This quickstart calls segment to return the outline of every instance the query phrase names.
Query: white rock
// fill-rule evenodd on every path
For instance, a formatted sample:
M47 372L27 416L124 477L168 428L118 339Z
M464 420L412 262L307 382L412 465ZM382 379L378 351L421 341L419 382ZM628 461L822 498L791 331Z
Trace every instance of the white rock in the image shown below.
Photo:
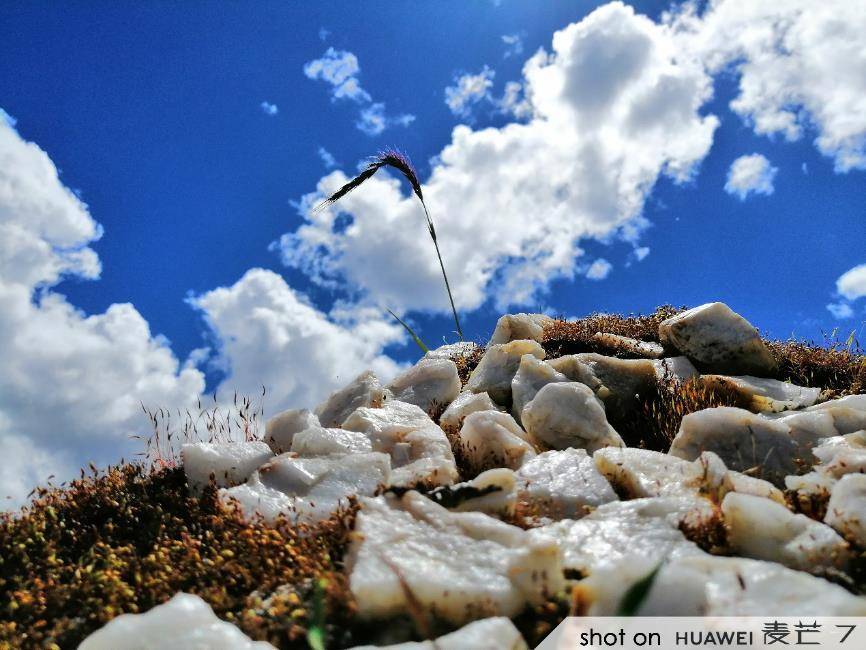
M512 413L517 421L521 422L521 414L525 405L531 401L542 387L548 384L558 382L566 382L570 380L564 375L556 371L552 366L530 354L526 354L522 357L517 371L511 383L512 405Z
M772 353L761 339L757 330L745 319L734 312L725 303L715 302L693 308L664 321L659 326L659 336L662 344L672 346L707 369L715 372L729 374L767 376L777 367Z
M527 646L522 636L508 617L491 617L472 622L453 632L437 638L433 641L409 642L385 646L362 646L356 647L350 650L526 650Z
M504 344L516 340L533 340L541 343L545 326L554 320L545 314L535 314L520 313L500 316L493 334L487 345Z
M297 522L310 524L326 519L339 509L346 506L350 497L374 494L379 487L389 483L390 463L387 455L380 453L354 454L313 458L299 458L289 453L275 458L254 473L246 484L220 491L220 497L225 504L235 498L246 517L253 519L257 514L272 523L280 513Z
M579 360L579 355L574 354L572 355L566 355L548 360L547 363L557 371L566 376L569 380L587 385L595 392L602 388L602 383L596 376L592 368L588 365Z
M292 443L290 450L300 456L306 457L323 456L334 454L365 453L373 451L371 440L364 433L337 428L323 428L317 426L295 434Z
M814 405L820 394L821 389L804 387L778 380L746 376L702 375L702 381L709 387L727 388L736 391L744 399L749 401L749 409L756 412L778 412L810 406Z
M139 650L275 650L268 642L254 642L235 626L218 618L208 604L198 596L185 593L178 593L168 601L141 614L123 614L111 620L104 626L90 635L78 646L78 650L116 650L120 648Z
M452 359L456 357L460 357L467 356L475 351L479 346L473 342L468 342L462 341L457 343L447 344L426 352L423 358L428 359Z
M351 588L362 619L382 619L408 612L411 608L407 591L428 612L457 625L478 617L480 613L509 616L518 614L527 603L537 605L564 586L560 552L555 543L535 540L525 531L477 512L453 513L415 492L408 492L400 498L384 497L362 499L346 563Z
M728 534L728 543L736 554L752 558L778 562L791 568L811 572L820 572L830 567L843 568L849 559L849 546L831 527L799 514L794 514L783 505L761 497L746 494L728 493L721 505Z
M839 436L832 415L829 411L804 411L791 413L768 414L766 417L772 421L781 423L789 428L789 435L797 444L805 458L802 460L809 460L809 450L815 446L821 444L825 438Z
M833 485L824 522L836 529L844 537L861 548L866 546L866 474L846 474Z
M464 391L457 396L451 403L440 418L440 424L443 428L447 428L453 430L459 430L466 416L474 412L492 410L502 410L490 397L486 392L476 393L469 391Z
M537 454L532 440L520 427L510 415L497 411L480 411L469 414L465 419L459 433L460 444L467 459L476 470L480 470L498 467L517 469L525 462Z
M436 409L443 409L454 400L460 392L461 384L456 365L451 359L434 358L423 358L413 366L393 380L387 387L392 393L395 399L418 406L424 411L429 413Z
M787 568L778 563L740 558L718 557L707 554L676 558L661 567L655 578L648 594L636 614L643 616L866 616L866 599L853 595L841 587L807 573ZM579 585L579 597L590 604L588 616L615 616L626 590L656 567L653 562L635 562L628 565L622 564L597 571Z
M487 392L493 400L500 404L507 404L511 398L511 381L516 373L523 355L530 354L540 359L544 359L545 352L541 345L535 341L529 340L516 340L508 343L491 345L484 354L476 368L472 371L467 386L474 393Z
M628 337L609 333L598 332L594 334L592 339L604 345L645 358L652 359L660 359L664 353L663 347L659 343L643 341Z
M282 412L269 419L266 425L265 441L277 455L291 449L293 438L295 434L310 428L320 426L318 417L307 409L291 409Z
M380 407L386 395L374 373L370 371L366 371L358 376L347 386L334 392L322 403L314 411L323 427L339 427L349 415L359 407Z
M783 423L765 418L743 409L731 407L718 407L705 409L686 415L683 419L669 451L671 455L693 461L704 451L713 451L722 459L726 466L737 471L749 471L776 484L781 484L785 476L796 472L797 445L789 434L789 428Z
M376 444L377 439L381 437L390 438L397 434L425 428L436 425L424 410L416 405L388 398L380 408L361 407L352 412L342 423L342 429L363 432Z
M576 355L577 360L586 365L601 384L597 387L593 387L592 383L588 384L605 403L615 409L633 409L640 405L641 398L654 388L657 382L656 368L652 360L646 359L621 359L593 353L583 353Z
M518 498L532 506L531 510L542 516L558 519L578 519L600 505L617 500L617 496L606 479L598 472L592 458L582 449L569 448L561 451L547 451L527 461L516 472L519 485Z
M261 465L274 456L269 446L265 442L256 441L252 442L216 443L190 443L182 445L181 458L188 483L193 490L200 490L208 484L211 474L214 474L215 485L223 487L243 483Z
M457 481L459 477L450 443L442 430L436 424L426 428L409 431L405 433L394 433L390 436L381 436L374 440L374 450L390 454L392 469L390 486L411 487L421 483L431 486L442 485L450 485Z
M812 449L814 455L823 463L829 463L837 454L841 452L866 450L866 431L858 431L852 433L823 439L820 444Z
M866 395L851 395L838 399L829 401L810 407L807 411L814 412L828 412L831 416L838 435L843 435L866 429Z
M497 468L483 472L470 481L437 488L427 494L428 498L450 510L458 512L475 511L493 515L506 516L513 514L517 503L516 479L514 471L504 468Z
M668 379L680 382L700 376L697 370L688 358L684 356L678 356L676 357L669 357L652 361L657 374L657 379Z
M607 422L603 405L588 386L575 382L554 383L544 386L522 411L522 420L527 431L531 436L555 449L583 448L591 453L604 446L624 446L620 436Z

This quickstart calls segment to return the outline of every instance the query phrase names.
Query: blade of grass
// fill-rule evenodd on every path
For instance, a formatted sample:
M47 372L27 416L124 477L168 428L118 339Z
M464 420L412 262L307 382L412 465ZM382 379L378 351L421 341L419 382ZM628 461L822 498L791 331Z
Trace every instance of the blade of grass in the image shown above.
M616 615L619 616L635 616L639 609L646 599L659 572L663 563L659 563L649 574L630 587L625 594L620 602Z
M392 311L388 309L388 313L396 320L400 323L413 339L416 345L426 354L429 350L428 346L423 342L407 323L406 323L401 319Z

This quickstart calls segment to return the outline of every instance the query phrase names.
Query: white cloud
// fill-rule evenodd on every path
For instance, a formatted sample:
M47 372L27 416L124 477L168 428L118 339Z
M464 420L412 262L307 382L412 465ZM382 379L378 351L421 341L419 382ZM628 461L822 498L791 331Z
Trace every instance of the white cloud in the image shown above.
M522 37L519 33L502 35L501 38L506 47L502 58L509 58L513 56L519 56L523 54L524 48Z
M331 34L331 31L327 29L324 27L320 27L319 31L318 32L319 39L322 41L327 41Z
M260 105L261 110L267 115L274 116L278 114L278 107L274 104L270 103L264 100Z
M591 280L603 280L609 275L612 269L612 264L602 257L594 261L589 267L586 272L586 277Z
M836 286L839 294L849 300L855 300L859 298L866 297L866 264L861 264L850 269L837 279Z
M337 166L336 158L331 154L328 150L321 146L318 149L318 154L322 162L326 169L331 169Z
M489 91L492 87L495 71L484 65L482 70L476 74L465 73L454 77L454 85L445 88L445 103L453 114L467 119L471 114L472 109L476 104L489 97Z
M854 316L854 312L850 304L843 302L837 302L835 303L830 303L826 305L827 308L834 317L840 319L848 319Z
M634 254L636 258L639 262L644 260L650 253L650 247L639 247L634 249Z
M725 187L727 193L738 196L740 200L745 200L750 193L768 195L773 194L774 188L773 183L778 169L770 164L769 160L765 156L756 153L742 156L733 161L729 170Z
M373 136L378 135L392 125L407 126L416 118L412 114L402 114L394 116L387 115L384 102L374 102L372 97L362 86L359 79L360 67L357 57L350 52L329 47L321 58L307 62L302 70L309 79L324 81L331 86L331 101L347 99L360 105L359 116L355 123L357 128L364 133Z
M711 95L711 80L698 60L682 57L672 29L656 23L615 2L554 34L552 53L540 51L525 63L522 82L529 108L526 122L476 130L463 125L454 128L450 143L437 155L424 189L459 309L473 310L491 298L497 307L538 303L551 280L574 277L584 265L579 244L582 238L608 239L619 236L635 243L648 222L641 215L645 199L660 176L686 182L709 150L718 119L699 112ZM361 304L380 304L400 311L447 311L448 305L437 262L418 203L397 180L382 173L332 207L314 213L307 209L348 179L336 171L321 179L316 192L301 200L303 225L279 241L285 263L308 272L317 283L350 288ZM336 218L341 211L348 215L349 227Z
M837 171L866 167L866 56L864 48L866 29L866 4L849 0L785 0L715 0L701 16L690 2L677 17L670 18L682 36L683 47L702 59L713 73L730 67L739 75L739 93L730 106L760 134L781 135L792 141L814 130L816 145L823 154L834 159Z

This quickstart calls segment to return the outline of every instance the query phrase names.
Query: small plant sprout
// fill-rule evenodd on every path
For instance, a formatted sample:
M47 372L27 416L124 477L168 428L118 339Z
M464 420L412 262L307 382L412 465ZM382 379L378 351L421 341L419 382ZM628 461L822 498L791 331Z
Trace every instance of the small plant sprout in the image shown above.
M389 314L409 333L415 343L421 350L425 354L429 352L429 348L420 338L409 325L397 316L392 310L388 309Z
M427 222L428 230L435 248L451 306L458 336L463 340L463 334L439 247L435 228L424 199L421 186L414 168L407 156L396 150L385 150L370 160L366 167L354 178L340 188L319 205L316 210L333 204L347 194L361 185L383 167L391 167L397 170L409 181L415 194L421 202Z

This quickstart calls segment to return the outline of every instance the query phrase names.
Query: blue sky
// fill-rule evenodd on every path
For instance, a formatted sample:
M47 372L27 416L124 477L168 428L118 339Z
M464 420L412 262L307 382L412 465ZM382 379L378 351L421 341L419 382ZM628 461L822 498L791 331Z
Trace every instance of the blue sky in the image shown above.
M107 367L134 367L137 379L122 390L94 384L95 408L116 414L94 427L105 432L53 449L39 432L52 426L86 429L86 418L68 414L79 401L55 375L49 382L51 418L40 419L39 394L18 377L35 372L31 343L17 341L20 356L5 369L7 400L0 399L0 435L21 454L45 460L8 489L14 491L50 467L69 468L88 456L111 459L123 445L112 431L133 432L140 424L124 406L129 397L189 401L189 392L285 382L271 407L302 406L367 364L386 374L418 353L381 313L385 306L407 315L429 344L454 338L420 211L385 180L358 191L321 258L314 243L330 226L286 238L308 222L297 207L304 196L334 185L366 156L393 144L410 155L426 183L444 149L460 159L446 163L428 195L457 291L467 338L485 341L501 311L542 310L575 317L593 311L649 311L659 304L693 305L722 299L773 337L817 338L837 327L845 333L863 327L866 271L838 279L864 263L866 87L862 11L845 2L740 10L729 0L691 16L699 25L680 24L673 56L668 2L620 4L588 16L601 2L495 2L366 3L175 3L6 3L0 11L0 107L16 120L12 143L33 142L59 170L58 186L70 188L104 232L100 239L82 234L72 247L92 249L102 264L96 280L76 262L27 284L34 311L6 326L18 338L37 316L45 294L79 310L51 333L73 346L88 317L131 302L130 327L146 325L132 344L113 333L98 340ZM759 25L781 11L789 56L769 42L761 52L732 44L729 36ZM349 64L349 96L335 96L338 87L304 68L321 57ZM35 224L11 191L0 195L0 223ZM624 135L616 114L633 113L646 94L646 136ZM386 116L382 133L366 133L356 125L364 110ZM756 154L740 181L728 181L735 159ZM74 368L76 356L67 351L38 365ZM504 101L508 82L521 83L523 107ZM541 47L549 58L535 60L538 77L524 77L524 65ZM284 376L307 374L312 363L319 369L306 388ZM297 320L309 312L318 329L307 338ZM575 131L559 143L542 121ZM481 256L474 239L489 248L501 239L503 248ZM803 25L826 27L825 36L810 38ZM551 38L571 24L560 52ZM47 227L33 231L58 250ZM835 60L825 53L827 34L833 34ZM97 370L83 368L78 376L95 383ZM382 215L403 215L381 231ZM249 279L245 274L256 267L274 272ZM350 338L372 349L346 351ZM462 198L459 188L475 183L479 189ZM448 86L459 107L456 111L445 102ZM579 147L600 154L599 168ZM324 356L309 351L318 345L335 349ZM466 123L465 141L451 132ZM329 169L320 148L338 163ZM560 80L571 95L555 94ZM328 272L312 273L322 259Z

